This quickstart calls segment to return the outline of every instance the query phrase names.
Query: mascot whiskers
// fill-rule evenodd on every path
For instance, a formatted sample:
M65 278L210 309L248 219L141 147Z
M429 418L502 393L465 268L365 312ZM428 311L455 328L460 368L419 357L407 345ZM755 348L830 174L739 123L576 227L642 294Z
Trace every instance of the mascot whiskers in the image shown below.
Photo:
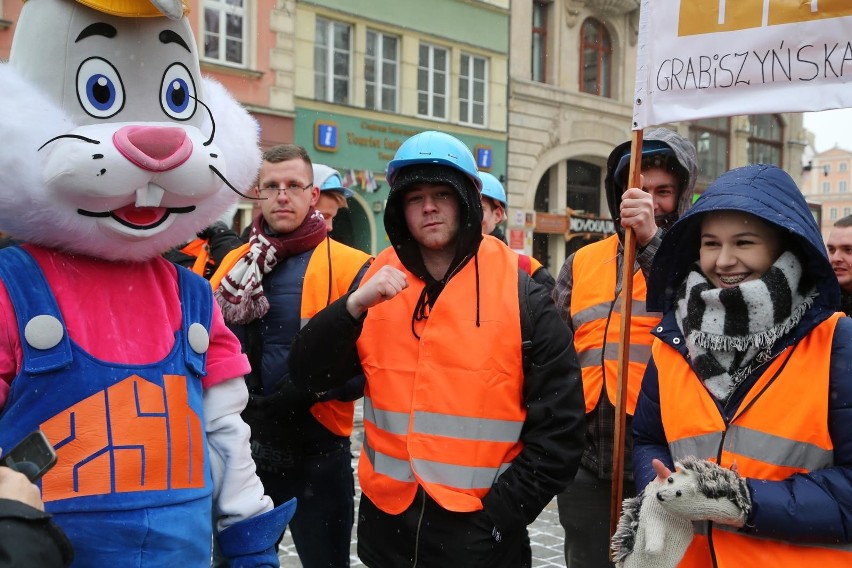
M0 253L0 447L11 448L28 433L40 428L57 450L57 465L41 479L43 501L75 546L75 566L209 566L213 532L232 566L279 566L275 545L296 507L293 501L274 509L255 473L249 447L249 429L239 417L248 397L243 378L249 366L235 337L226 329L207 282L159 257L162 252L191 238L236 202L237 194L251 185L259 164L258 125L220 85L201 77L196 46L182 0L28 0L21 11L9 63L0 63L0 229L23 243Z

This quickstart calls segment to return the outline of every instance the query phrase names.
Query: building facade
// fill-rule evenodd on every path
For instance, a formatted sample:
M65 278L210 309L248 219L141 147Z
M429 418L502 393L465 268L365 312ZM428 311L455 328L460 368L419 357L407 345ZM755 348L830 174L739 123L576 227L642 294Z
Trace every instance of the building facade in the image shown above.
M508 234L511 246L532 254L555 273L568 255L582 245L599 238L610 225L602 221L609 216L603 186L606 158L615 145L630 139L638 30L639 0L532 0L512 3L507 188L510 205ZM666 125L691 139L697 147L700 169L697 193L722 172L734 167L758 162L778 164L800 181L802 155L806 142L801 113L729 117ZM568 216L568 209L584 217Z
M629 139L635 69L639 0L359 0L189 0L203 72L223 84L259 120L262 147L290 141L306 147L315 161L338 169L356 193L335 223L335 236L373 254L389 245L381 220L388 191L384 168L400 144L412 134L431 129L447 131L469 144L481 169L505 180L510 209L507 234L511 247L535 256L555 273L571 251L611 229L603 189L605 160L614 145ZM700 174L698 192L724 170L754 162L777 163L799 181L806 138L800 113L718 118L668 125L693 140L699 152ZM0 0L0 59L8 58L14 26L22 6L21 0ZM248 224L252 204L244 201L236 221L238 229Z
M821 205L821 214L818 218L823 239L826 240L834 223L841 218L852 214L852 152L838 147L816 154L811 159L803 172L801 188L808 202Z
M383 212L389 189L384 175L388 162L405 139L424 130L443 130L456 136L471 148L481 169L499 176L506 172L509 0L479 1L445 0L416 1L384 0L314 0L297 2L295 12L295 142L309 149L313 160L339 170L356 194L335 221L335 237L373 254L390 245L383 227Z

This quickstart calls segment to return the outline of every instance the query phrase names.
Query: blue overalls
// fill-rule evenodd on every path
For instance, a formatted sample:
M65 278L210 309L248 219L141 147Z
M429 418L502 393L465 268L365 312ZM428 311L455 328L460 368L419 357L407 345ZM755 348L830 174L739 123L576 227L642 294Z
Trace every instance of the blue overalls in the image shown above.
M0 420L0 447L11 448L27 434L40 427L57 450L57 465L40 480L46 508L72 541L75 551L75 566L120 567L210 566L212 483L202 409L202 386L213 308L209 283L178 266L178 279L183 321L170 354L160 362L143 365L128 365L97 360L70 339L57 303L40 268L26 250L14 247L0 250L0 274L15 310L23 356L21 373L14 380ZM131 308L119 317L134 317Z

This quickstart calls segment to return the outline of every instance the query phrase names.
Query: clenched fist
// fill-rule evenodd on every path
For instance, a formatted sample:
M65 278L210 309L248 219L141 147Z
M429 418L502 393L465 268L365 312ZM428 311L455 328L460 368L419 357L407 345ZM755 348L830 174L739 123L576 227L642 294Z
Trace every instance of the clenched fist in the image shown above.
M386 265L382 267L367 281L349 296L346 303L347 310L353 318L359 318L367 309L392 298L409 286L405 273L394 267Z

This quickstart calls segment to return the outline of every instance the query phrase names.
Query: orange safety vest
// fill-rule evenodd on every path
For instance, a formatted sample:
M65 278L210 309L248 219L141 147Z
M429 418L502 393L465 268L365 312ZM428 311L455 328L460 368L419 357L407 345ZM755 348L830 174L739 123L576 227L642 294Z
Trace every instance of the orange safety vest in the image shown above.
M302 287L300 315L302 328L317 312L347 293L360 270L370 257L367 253L347 246L327 237L324 242L315 248L308 262ZM329 400L314 404L310 409L311 414L327 429L338 436L348 437L352 434L355 402ZM226 255L216 273L210 281L215 291L222 279L249 250L250 244L245 244ZM329 255L332 261L329 266Z
M519 254L519 268L529 275L532 276L543 266L538 260L533 257L523 254Z
M205 272L205 268L210 260L208 240L197 237L180 249L180 252L196 258L191 270L196 274L203 277Z
M735 463L741 476L774 481L785 479L794 474L831 467L833 463L833 445L828 428L829 381L832 340L837 322L843 314L838 313L824 321L794 347L790 347L775 358L752 387L728 425L709 394L681 354L661 341L655 340L652 351L658 369L661 418L672 457L676 460L691 455L730 467ZM725 525L702 522L696 524L696 534L679 566L688 568L762 566L777 568L813 566L844 567L852 565L852 549L849 545L795 544L763 537L757 538Z
M494 482L524 447L519 437L526 417L524 401L517 254L497 240L483 239L478 252L479 273L489 277L480 278L477 293L476 264L471 259L447 284L425 320L416 323L412 331L412 317L425 283L405 269L391 247L382 251L362 281L362 286L381 266L391 265L406 273L409 286L391 300L369 308L357 346L367 383L364 401L365 438L358 473L363 492L385 513L400 514L413 502L419 483L440 506L450 511L467 512L483 509L482 500ZM476 293L479 297L479 327L477 323Z
M575 346L581 368L587 415L597 406L604 384L610 402L615 405L617 389L617 366L620 328L621 324L621 297L615 298L617 267L619 260L619 241L616 234L605 239L582 247L575 253L572 266L574 280L571 297L570 310ZM650 348L653 338L651 331L661 319L661 313L646 311L646 285L644 275L637 268L633 275L632 305L626 410L629 415L633 415L645 370L650 356Z

